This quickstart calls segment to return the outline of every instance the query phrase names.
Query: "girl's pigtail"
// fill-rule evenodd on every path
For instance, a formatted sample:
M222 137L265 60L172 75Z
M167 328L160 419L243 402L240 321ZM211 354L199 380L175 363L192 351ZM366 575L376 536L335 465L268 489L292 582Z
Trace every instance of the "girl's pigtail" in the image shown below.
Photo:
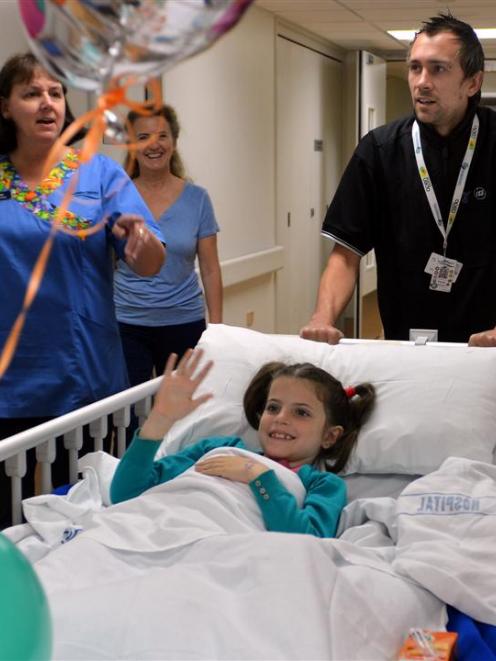
M326 451L326 459L331 462L328 466L329 470L334 473L338 473L344 470L357 441L360 429L369 416L375 402L376 396L376 392L374 386L369 383L363 383L351 388L347 388L343 390L348 401L348 409L349 411L348 422L344 427L344 432L337 442Z
M363 383L354 387L355 395L350 398L350 402L352 422L358 430L364 423L370 414L376 399L376 392L374 386L369 383Z

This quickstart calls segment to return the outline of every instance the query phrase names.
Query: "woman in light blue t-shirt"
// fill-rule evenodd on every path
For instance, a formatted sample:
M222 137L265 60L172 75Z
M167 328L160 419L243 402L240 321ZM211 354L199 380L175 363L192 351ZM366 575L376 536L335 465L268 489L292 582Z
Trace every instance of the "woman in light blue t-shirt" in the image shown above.
M222 323L222 281L217 249L217 234L219 230L208 193L202 188L185 180L183 167L176 148L179 131L178 119L172 106L164 105L151 116L141 116L131 111L128 118L137 142L144 145L137 150L131 177L161 229L168 251L167 261L156 276L148 278L137 278L123 261L119 259L115 276L114 299L130 381L134 385L149 380L154 369L161 375L170 352L181 356L189 348L195 346L206 326L205 302L210 323ZM204 294L195 270L197 256Z

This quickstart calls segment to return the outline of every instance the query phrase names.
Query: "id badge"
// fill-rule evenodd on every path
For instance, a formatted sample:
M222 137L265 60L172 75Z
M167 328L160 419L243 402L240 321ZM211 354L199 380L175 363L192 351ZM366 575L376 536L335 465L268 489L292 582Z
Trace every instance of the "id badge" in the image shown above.
M442 267L437 270L437 266L434 272L431 277L429 288L434 291L443 292L450 292L452 287L454 274L448 270L448 267Z
M429 287L432 291L446 292L450 292L453 284L456 280L462 268L462 264L456 260L448 258L436 253L432 253L425 267L424 271L431 275Z

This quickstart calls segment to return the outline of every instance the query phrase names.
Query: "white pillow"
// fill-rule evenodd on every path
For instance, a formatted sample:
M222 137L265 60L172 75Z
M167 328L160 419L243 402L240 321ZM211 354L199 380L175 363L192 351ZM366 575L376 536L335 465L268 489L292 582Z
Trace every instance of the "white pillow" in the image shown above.
M198 392L213 392L214 398L174 426L166 437L160 453L170 453L206 437L220 435L241 436L251 448L258 448L257 433L247 423L242 407L243 394L252 376L264 362L278 360L286 363L311 362L330 372L346 386L368 381L376 386L377 400L372 414L360 432L358 444L344 473L401 473L422 475L437 469L448 456L456 456L492 463L496 442L496 348L470 348L465 345L435 345L417 346L408 343L388 342L341 343L335 346L304 340L296 336L264 334L247 329L215 324L209 326L202 336L198 345L205 351L205 358L214 360L215 365Z

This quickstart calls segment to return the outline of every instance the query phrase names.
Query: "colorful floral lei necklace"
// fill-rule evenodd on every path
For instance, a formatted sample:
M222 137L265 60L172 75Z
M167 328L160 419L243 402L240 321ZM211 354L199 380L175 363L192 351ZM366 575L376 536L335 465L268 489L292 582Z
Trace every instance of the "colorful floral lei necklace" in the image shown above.
M50 223L54 222L57 212L57 208L47 200L47 196L62 185L66 178L80 166L79 152L71 148L61 162L52 169L49 174L34 190L30 190L22 180L7 156L0 159L0 198L10 198L18 202L25 208L44 221ZM67 209L59 220L64 226L74 230L87 229L92 223L68 210Z

